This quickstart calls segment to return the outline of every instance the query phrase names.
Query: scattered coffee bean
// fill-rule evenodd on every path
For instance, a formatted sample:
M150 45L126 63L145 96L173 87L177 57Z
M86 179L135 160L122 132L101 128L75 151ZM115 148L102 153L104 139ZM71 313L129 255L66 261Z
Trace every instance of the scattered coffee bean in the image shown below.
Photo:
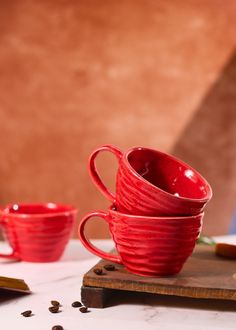
M111 264L108 264L104 265L104 268L108 271L114 271L115 270L115 266Z
M64 328L60 325L56 325L52 327L52 330L64 330Z
M100 275L102 275L103 274L103 270L100 268L96 268L93 270L95 274Z
M51 303L52 306L58 306L58 307L62 305L57 301L56 300L52 300Z
M51 313L58 313L59 311L59 306L51 306L48 308Z
M77 301L76 301L72 303L72 307L77 308L77 307L81 307L82 306L81 302Z
M21 313L21 315L25 316L23 317L28 317L32 316L32 311L30 310L28 310Z
M84 306L83 306L79 309L81 313L87 313L88 312L88 308Z

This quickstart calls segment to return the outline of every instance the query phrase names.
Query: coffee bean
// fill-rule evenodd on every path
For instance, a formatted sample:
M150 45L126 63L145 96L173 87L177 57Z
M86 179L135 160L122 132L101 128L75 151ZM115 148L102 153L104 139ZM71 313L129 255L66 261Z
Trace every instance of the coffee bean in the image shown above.
M52 327L52 330L64 330L64 328L60 325L56 325Z
M57 307L61 306L59 302L55 300L52 300L51 302L52 306L59 306Z
M104 268L108 271L114 271L115 270L115 266L111 264L108 264L104 265Z
M51 313L58 313L59 311L59 306L51 306L48 308Z
M99 275L103 275L103 270L100 268L96 268L93 270L95 274Z
M77 301L76 301L72 303L72 307L77 308L77 307L81 307L82 306L81 302Z
M88 308L84 306L79 309L81 313L87 313L88 312Z
M21 315L25 316L23 317L28 317L32 316L32 311L30 310L28 310L21 313Z

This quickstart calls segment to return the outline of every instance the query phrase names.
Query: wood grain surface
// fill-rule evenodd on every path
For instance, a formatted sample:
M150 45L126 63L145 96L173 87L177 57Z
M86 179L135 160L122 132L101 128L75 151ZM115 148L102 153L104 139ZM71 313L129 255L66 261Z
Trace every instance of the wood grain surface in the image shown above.
M30 289L23 279L18 279L14 278L4 277L0 276L0 290L6 290L25 293L30 293Z
M129 273L123 266L114 264L116 269L115 271L108 271L104 269L104 265L111 263L104 260L102 260L85 274L83 280L83 288L89 287L110 289L151 293L157 294L181 296L195 298L221 299L232 300L236 300L236 261L221 258L215 255L213 247L205 246L197 246L193 254L188 260L179 274L171 277L145 277ZM97 275L93 272L95 268L99 268L103 269L103 275Z

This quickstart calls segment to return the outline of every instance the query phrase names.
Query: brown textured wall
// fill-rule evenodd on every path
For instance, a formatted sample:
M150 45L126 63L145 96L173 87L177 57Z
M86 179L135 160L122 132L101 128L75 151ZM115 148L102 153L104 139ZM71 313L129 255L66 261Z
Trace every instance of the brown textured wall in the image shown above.
M193 155L189 157L177 147L192 119L197 113L205 95L219 78L234 49L236 28L235 17L236 4L233 0L225 2L212 0L188 1L153 1L149 0L101 1L82 0L78 1L23 1L0 1L0 169L0 205L17 201L58 201L77 205L80 211L79 218L88 211L105 208L109 205L92 184L87 173L87 160L90 153L95 147L105 143L113 143L124 149L134 145L150 146L166 151L174 151L195 164ZM113 157L106 157L106 167L101 161L101 167L108 182L114 182ZM107 236L106 226L99 222L88 227L89 235L93 237ZM211 167L201 167L208 147L205 148L200 162L196 162L213 183L215 179ZM212 219L218 214L219 206L213 202L210 212ZM213 110L204 119L207 126L212 122ZM222 231L226 230L227 219L222 219ZM232 190L231 173L226 183ZM213 234L215 229L210 225Z
M208 205L205 217L206 229L206 233L210 233L221 234L228 231L236 208L236 51L229 60L218 79L209 91L185 129L172 151L172 153L183 159L194 167L198 168L200 172L206 176L211 184L214 193L212 200Z

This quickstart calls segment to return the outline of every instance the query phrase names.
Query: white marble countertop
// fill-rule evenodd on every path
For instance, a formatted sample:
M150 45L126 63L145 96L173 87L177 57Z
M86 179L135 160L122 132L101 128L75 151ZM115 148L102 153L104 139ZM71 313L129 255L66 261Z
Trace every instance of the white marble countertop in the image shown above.
M71 303L76 300L80 300L80 292L83 276L99 259L88 252L78 240L71 240L61 260L54 263L46 263L8 262L0 260L0 276L23 278L30 287L33 293L28 295L7 298L0 295L0 317L2 330L26 329L43 330L51 329L53 325L62 325L65 330L76 330L80 329L89 330L121 329L125 327L131 330L150 330L154 329L171 330L182 330L189 329L193 330L222 329L236 329L236 302L213 301L154 295L139 295L129 298L118 305L102 309L90 309L89 313L83 314L79 312L78 308L72 308ZM58 300L62 303L61 313L51 314L48 310L51 300ZM96 245L109 251L112 246L111 240L96 240ZM25 319L20 313L29 309L33 311L33 316ZM217 239L221 241L228 241L236 243L236 235ZM6 243L0 242L0 251L6 250Z

